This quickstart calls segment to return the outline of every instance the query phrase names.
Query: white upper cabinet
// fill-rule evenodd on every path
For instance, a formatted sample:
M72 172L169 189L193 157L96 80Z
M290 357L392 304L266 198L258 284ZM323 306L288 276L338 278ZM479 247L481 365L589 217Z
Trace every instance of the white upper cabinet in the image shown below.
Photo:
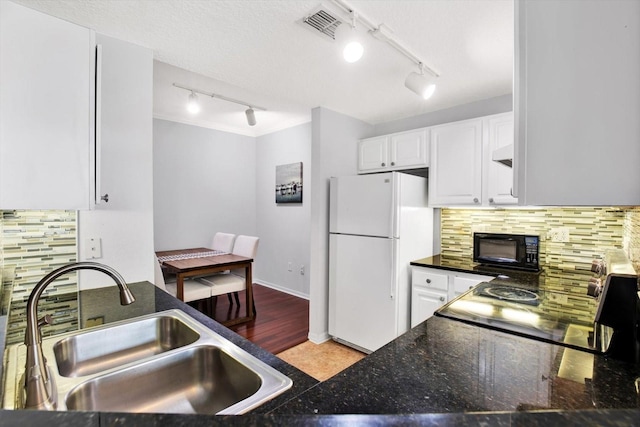
M485 129L487 142L485 146L486 150L484 163L486 166L486 188L484 200L487 205L500 205L517 204L518 199L512 196L513 180L513 169L506 165L493 161L492 155L497 149L513 148L514 138L514 131L513 112L488 117L485 121Z
M513 147L514 137L513 113L509 112L388 135L370 138L359 141L359 173L367 173L391 170L408 170L429 167L429 204L436 207L459 206L493 206L515 204L519 201L512 196L513 176L512 168L492 160L492 154L500 148Z
M100 34L96 34L98 56L96 78L96 95L98 110L96 117L96 203L101 205L95 209L130 209L141 202L141 197L126 197L132 186L131 180L135 179L137 184L146 179L142 171L149 161L147 147L151 145L152 131L153 56L151 50ZM139 164L139 167L125 172L125 164ZM127 158L128 162L121 161L123 156ZM109 203L103 202L108 197Z
M384 170L388 165L389 161L388 136L383 136L362 140L360 140L358 144L358 155L359 163L358 167L360 174L364 171Z
M358 144L358 173L365 173L396 170L423 168L427 167L429 162L428 133L424 128L410 131L360 140Z
M640 56L640 1L541 1L523 0L515 2L516 33L515 44L514 102L516 137L514 164L516 175L514 191L523 205L640 205Z
M428 167L428 154L427 133L423 128L419 130L411 131L390 135L390 153L391 167L404 169L413 168Z
M91 30L6 1L0 1L0 209L88 209L90 205L90 192L93 173L92 168L94 80L94 44Z
M464 121L431 127L431 164L429 172L429 202L431 206L482 205L482 119L473 119Z

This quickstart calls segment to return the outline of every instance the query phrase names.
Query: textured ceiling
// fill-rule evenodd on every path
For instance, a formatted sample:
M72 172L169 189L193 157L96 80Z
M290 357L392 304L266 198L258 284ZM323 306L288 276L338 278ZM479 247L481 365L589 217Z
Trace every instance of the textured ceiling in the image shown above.
M329 0L324 2L300 0L82 0L13 0L18 3L96 30L100 33L151 48L157 61L154 73L154 116L250 135L260 135L310 120L310 109L322 106L374 124L416 115L511 92L513 55L513 0L373 0L348 2L361 14L374 23L383 24L393 30L393 36L440 74L437 91L431 99L424 101L404 87L404 79L410 71L418 71L412 62L384 43L368 35L362 26L356 27L366 41L364 57L358 63L348 64L341 58L339 44L300 23L301 19L321 5L341 16L339 8ZM202 99L203 111L197 116L190 116L184 108L188 93L170 85L175 82L239 99L268 108L266 112L256 112L258 125L248 127L243 111L245 107L213 99Z

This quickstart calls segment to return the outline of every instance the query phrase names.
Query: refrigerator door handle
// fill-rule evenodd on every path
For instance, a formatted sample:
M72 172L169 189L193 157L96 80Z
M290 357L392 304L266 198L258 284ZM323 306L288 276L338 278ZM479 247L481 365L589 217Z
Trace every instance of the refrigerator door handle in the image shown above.
M396 264L397 256L397 250L398 244L397 240L393 239L392 242L391 259L391 263L392 269L391 267L390 288L389 292L390 296L390 300L395 298L397 271L397 262Z
M399 178L397 173L392 173L391 178L391 184L393 188L392 194L392 198L390 206L390 223L389 236L395 238L399 238L398 215L399 206L400 200L400 189Z

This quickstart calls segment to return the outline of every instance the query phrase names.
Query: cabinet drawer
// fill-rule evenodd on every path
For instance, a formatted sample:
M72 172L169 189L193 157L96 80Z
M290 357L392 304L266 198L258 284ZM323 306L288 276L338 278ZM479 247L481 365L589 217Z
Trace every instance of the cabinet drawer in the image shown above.
M446 292L448 289L448 274L439 274L430 272L426 272L418 269L413 269L412 274L412 284L415 286L419 286L428 288L441 290Z

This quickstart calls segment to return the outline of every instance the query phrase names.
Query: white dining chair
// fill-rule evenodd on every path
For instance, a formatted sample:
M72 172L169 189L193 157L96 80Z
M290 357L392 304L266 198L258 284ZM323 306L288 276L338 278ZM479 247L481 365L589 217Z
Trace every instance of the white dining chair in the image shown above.
M235 234L217 232L213 237L210 246L207 248L210 249L215 250L227 253L231 253L236 236ZM165 279L165 284L168 285L175 284L176 280L175 275ZM230 271L226 271L214 274L227 273Z
M184 279L184 302L203 301L206 305L207 310L210 312L210 307L211 287L209 286L190 279ZM154 276L156 286L173 296L177 298L177 283L165 283L165 282L160 263L156 258Z
M212 304L215 304L218 295L227 294L230 302L232 304L231 294L233 293L237 304L240 305L238 292L246 289L245 272L245 268L231 270L225 274L220 274L199 278L198 281L211 287L211 292ZM232 254L243 256L255 259L259 242L259 237L239 235L235 240L233 247ZM256 314L255 304L255 300L252 308Z
M231 253L233 248L234 242L236 238L236 234L225 233L221 232L217 232L213 237L212 242L210 248L211 249L224 252Z

